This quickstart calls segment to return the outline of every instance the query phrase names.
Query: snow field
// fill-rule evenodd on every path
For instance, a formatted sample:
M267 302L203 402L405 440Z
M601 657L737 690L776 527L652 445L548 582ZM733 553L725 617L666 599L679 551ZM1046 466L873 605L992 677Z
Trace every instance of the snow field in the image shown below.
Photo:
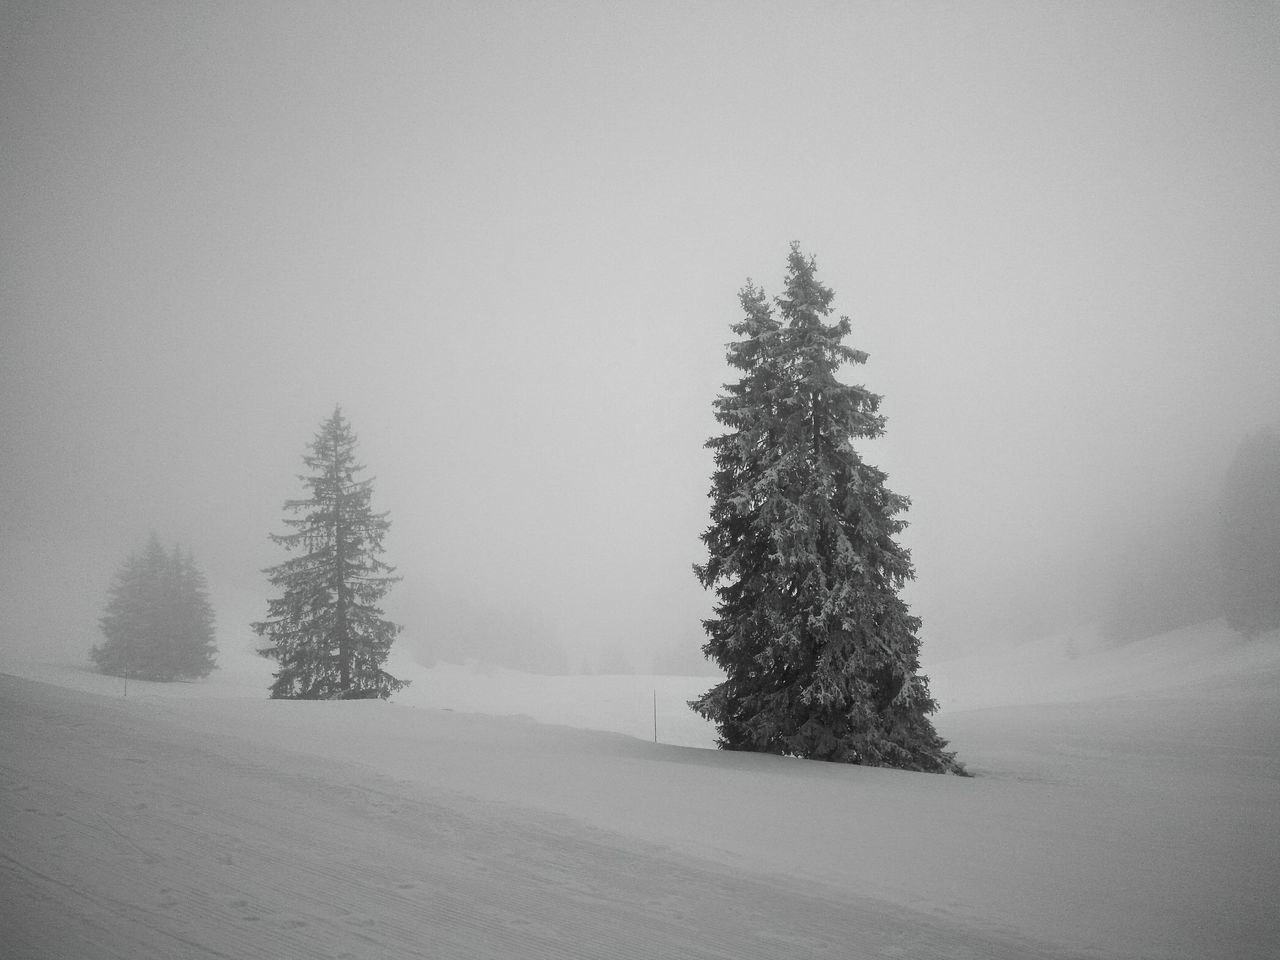
M123 701L118 680L55 664L0 664L0 670L58 683L61 691L6 679L0 687L3 790L0 894L27 905L0 942L28 944L31 956L926 956L1260 958L1280 955L1274 900L1280 871L1280 637L1241 642L1217 623L1112 650L1081 634L972 660L926 665L943 708L936 722L977 776L967 780L652 744L653 688L659 686L659 738L706 744L710 731L675 723L675 705L704 690L710 678L532 677L471 667L391 665L415 683L392 703L288 703L263 700L270 663L235 657L203 684L133 685Z
M722 859L702 858L555 810L573 780L579 815L638 787L651 750L716 754L648 745L626 737L550 728L521 720L412 711L380 703L276 703L154 698L127 702L2 676L0 680L0 756L5 757L6 789L0 793L0 822L6 824L0 867L0 933L6 957L253 958L714 958L753 960L782 956L1016 958L1061 956L1036 943L848 894L804 877L762 873ZM661 812L678 823L679 810Z

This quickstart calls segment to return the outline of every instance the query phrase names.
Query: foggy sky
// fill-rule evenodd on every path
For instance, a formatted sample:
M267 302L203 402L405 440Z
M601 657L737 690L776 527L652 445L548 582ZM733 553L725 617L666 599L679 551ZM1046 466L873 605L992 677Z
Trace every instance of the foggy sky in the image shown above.
M410 644L486 628L562 643L573 666L619 648L643 669L650 649L699 642L709 601L690 573L707 520L712 400L732 375L723 357L747 277L778 294L790 240L812 255L870 361L846 376L884 395L888 435L861 448L913 502L908 533L926 661L1002 635L1090 617L1127 529L1193 491L1212 491L1242 435L1280 417L1280 5L1255 4L232 4L8 3L0 19L0 647L84 657L116 566L152 532L189 546L208 575L221 645L245 645L271 591L259 569L285 558L271 543L315 429L341 402L392 526L386 557L405 578L386 600Z

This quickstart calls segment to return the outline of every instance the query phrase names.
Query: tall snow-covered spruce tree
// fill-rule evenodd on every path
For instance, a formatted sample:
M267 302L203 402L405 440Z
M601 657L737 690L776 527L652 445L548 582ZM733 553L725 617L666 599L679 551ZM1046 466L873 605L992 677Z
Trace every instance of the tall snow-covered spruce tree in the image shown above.
M371 512L372 479L357 480L355 475L365 469L353 457L357 440L339 407L321 427L303 461L312 474L300 477L311 494L306 499L285 501L285 510L298 515L283 520L294 532L271 536L272 541L300 554L264 571L283 596L270 600L267 620L252 624L255 631L272 644L258 652L279 662L270 697L292 699L329 699L386 698L407 684L382 669L400 627L384 618L377 604L398 578L391 575L395 569L379 559L390 523L386 513Z
M703 535L709 558L693 569L703 586L716 591L715 616L703 623L709 639L702 650L724 670L727 678L689 706L717 725L721 748L932 772L964 772L928 718L938 708L919 669L919 622L898 594L914 573L908 551L896 542L909 500L886 489L886 474L863 461L851 441L880 436L885 428L878 395L836 379L842 365L865 363L867 355L842 343L851 330L847 316L828 324L833 291L816 281L814 261L792 244L785 293L770 304L763 291L749 282L739 296L745 317L731 329L742 339L728 346L728 363L743 373L715 402L716 417L729 431L707 442L715 455L709 527Z

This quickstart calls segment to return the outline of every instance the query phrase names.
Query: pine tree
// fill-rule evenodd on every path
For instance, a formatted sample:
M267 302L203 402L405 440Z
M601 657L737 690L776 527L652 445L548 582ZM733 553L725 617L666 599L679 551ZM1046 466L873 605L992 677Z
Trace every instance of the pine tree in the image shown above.
M1280 435L1270 429L1263 429L1242 441L1228 472L1222 498L1223 607L1229 626L1248 637L1280 628Z
M214 615L207 596L204 578L190 553L175 545L171 553L166 552L154 532L142 552L130 556L117 574L100 627L107 641L91 650L91 658L102 673L156 681L199 678L208 675L215 666Z
M710 525L702 537L709 559L694 570L704 587L716 589L715 617L703 622L708 638L703 652L723 668L727 679L689 705L717 725L721 748L935 772L964 772L928 718L938 708L919 669L919 619L911 615L898 593L914 575L908 551L896 543L909 500L887 490L885 473L862 461L851 440L879 437L885 428L878 395L836 379L841 365L865 363L867 355L842 343L851 330L847 316L827 324L833 292L816 280L814 262L792 245L785 293L775 301L777 316L761 290L749 283L739 296L746 317L732 328L741 339L728 347L728 362L743 374L715 403L716 417L729 431L707 442L715 454Z
M305 499L286 501L285 510L305 515L283 520L294 532L270 537L275 542L301 554L265 571L271 584L282 590L282 596L270 600L267 620L253 624L254 630L272 644L259 652L278 661L280 668L271 689L271 697L295 699L388 697L407 684L381 669L400 627L384 619L377 604L399 577L389 576L395 569L378 559L390 524L385 513L371 512L372 480L354 479L365 468L354 460L356 438L338 407L321 428L303 459L312 475L300 477L311 494Z

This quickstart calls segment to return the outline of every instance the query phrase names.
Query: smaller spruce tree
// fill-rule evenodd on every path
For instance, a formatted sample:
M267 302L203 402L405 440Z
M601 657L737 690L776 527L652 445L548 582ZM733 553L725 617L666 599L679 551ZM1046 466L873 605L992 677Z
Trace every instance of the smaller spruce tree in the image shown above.
M264 571L282 596L269 600L268 618L251 626L271 644L258 652L280 663L269 694L278 699L386 698L408 684L382 669L400 627L383 618L378 602L399 578L391 575L395 569L379 559L390 523L386 513L371 512L372 479L358 480L355 475L365 469L353 456L357 439L338 407L320 429L303 459L311 474L300 477L310 493L306 498L286 501L284 509L300 515L283 520L294 532L270 536L275 543L300 554Z

